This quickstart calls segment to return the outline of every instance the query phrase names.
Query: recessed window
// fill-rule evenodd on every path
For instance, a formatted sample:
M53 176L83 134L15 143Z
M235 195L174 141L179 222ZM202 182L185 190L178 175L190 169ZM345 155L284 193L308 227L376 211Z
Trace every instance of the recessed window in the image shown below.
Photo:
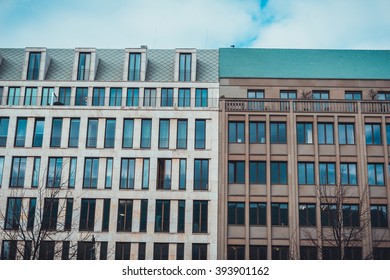
M185 200L178 200L178 209L177 214L178 212L177 225L177 232L180 233L184 233L185 231Z
M340 180L342 185L357 185L357 167L356 163L340 163Z
M334 144L333 129L333 123L318 123L318 143L321 144Z
M314 185L314 163L310 162L299 162L298 165L298 184L301 185Z
M132 230L132 226L133 206L133 200L129 200L119 199L118 206L117 228L118 233L120 231L131 232Z
M49 163L47 177L47 187L50 188L58 188L62 187L62 183L61 178L62 176L63 158L59 157L52 157L50 158L49 159Z
M313 127L312 123L297 123L297 143L300 144L312 144L313 142Z
M377 93L377 100L390 100L390 92L381 91Z
M267 246L250 245L250 250L249 254L250 256L250 260L267 260Z
M54 260L55 250L55 241L42 241L39 247L39 254L38 259L41 260Z
M336 225L339 215L337 212L337 209L335 204L321 204L321 225L324 226L336 226Z
M288 260L289 258L289 247L287 246L272 246L272 260Z
M88 88L76 88L75 105L76 106L87 106L88 96Z
M131 81L140 81L141 62L141 54L139 53L129 53L129 61L128 76L128 80Z
M50 147L60 147L61 145L62 129L63 119L61 118L53 118L52 123L51 139L50 143Z
M148 200L146 199L142 199L141 201L140 218L140 226L139 231L142 232L147 232L147 226L148 208Z
M384 227L384 228L388 227L388 216L387 205L372 205L370 206L371 218L371 223L372 227Z
M251 202L249 205L249 213L250 225L253 226L258 226L262 225L262 226L266 225L266 203Z
M172 167L172 160L170 159L160 159L162 158L158 159L157 174L157 189L170 190L171 188Z
M98 125L98 119L88 119L87 136L86 147L89 148L96 148L97 146Z
M288 181L287 176L287 162L271 162L271 184L280 185L286 185Z
M98 184L99 166L99 159L97 158L86 158L85 161L84 169L83 188L87 188L96 189Z
M185 159L180 159L179 164L179 190L184 190L186 189L186 185L187 169L187 160Z
M275 143L278 144L283 143L281 144L287 143L286 123L284 122L272 122L270 125L270 137L271 143Z
M169 252L169 243L154 243L153 260L168 260Z
M177 120L177 142L176 140L177 149L186 149L187 147L187 137L188 123L187 119L181 119Z
M329 92L327 91L313 91L312 98L316 100L322 100L326 99L325 100L329 99Z
M300 246L300 260L317 260L317 248L314 246Z
M228 134L229 143L244 143L245 141L245 122L233 121L229 121L228 126L229 129Z
M145 260L146 256L146 243L144 242L140 242L138 246L138 260Z
M272 203L271 206L271 221L272 225L283 226L288 226L288 204L286 203Z
M104 147L107 148L114 148L115 144L115 139L116 123L116 119L106 119L105 135L104 142Z
M13 157L12 162L11 174L10 183L10 187L20 188L24 188L25 174L27 158L25 157Z
M346 91L345 94L345 99L348 100L361 100L362 98L362 92L360 91Z
M368 124L365 124L365 128L366 142L367 145L380 145L382 144L381 135L381 124L377 123L372 123Z
M41 104L43 106L50 106L54 105L55 100L56 102L55 92L54 88L50 87L45 87L42 89L42 93Z
M75 186L76 178L77 162L77 158L75 157L71 158L70 159L69 174L68 187L70 188L74 188Z
M227 259L230 260L245 260L245 245L228 245L227 248Z
M24 105L29 106L33 106L37 105L37 88L35 87L27 87L25 90Z
M180 53L179 56L179 81L191 81L191 65L192 55L189 53Z
M41 158L39 157L34 157L34 162L32 176L32 181L31 186L32 188L36 188L38 187L40 182L39 181L40 168ZM0 177L1 175L1 170L2 166L0 161ZM0 179L0 187L1 185L1 177ZM0 160L1 162L1 158Z
M181 88L179 89L178 98L178 107L190 107L191 101L191 94L190 89L185 89Z
M382 163L369 163L367 164L368 174L368 185L377 186L383 186L384 184L384 167Z
M78 147L79 137L80 123L80 119L78 118L72 118L71 120L70 118L69 136L68 147L72 147L76 148Z
M316 226L316 205L314 204L299 204L299 225L302 226Z
M0 157L0 188L2 187L2 183L4 168L4 157Z
M121 106L122 102L122 88L110 88L109 106Z
M7 208L5 220L4 229L9 229L18 230L20 225L20 217L22 209L22 198L17 198L9 197L7 201Z
M94 88L93 91L92 102L92 106L104 106L105 102L105 88Z
M141 122L141 140L140 147L143 148L150 148L151 146L151 136L152 124L152 120L150 119L142 119Z
M109 228L109 224L110 210L110 199L104 199L103 205L103 209L102 226L102 231L108 232Z
M373 259L376 260L390 260L390 248L384 248L380 247L378 248L373 248Z
M42 223L42 228L45 230L55 231L57 228L57 221L59 205L59 199L57 198L45 198L44 201L44 205Z
M82 231L94 231L95 219L95 213L96 199L81 199L80 221L79 230Z
M193 243L192 246L192 260L207 260L207 244Z
M2 250L1 259L4 260L14 260L16 259L17 249L17 241L15 240L3 240L2 245Z
M42 147L44 131L44 124L45 120L42 118L36 118L35 121L34 129L33 142L33 147Z
M243 202L228 202L228 224L231 225L244 225L245 223L245 203Z
M193 233L207 233L208 231L208 201L200 200L194 200L193 203Z
M127 91L126 106L139 106L139 88L128 88Z
M319 175L320 185L335 185L336 183L335 164L336 163L319 163Z
M60 87L59 90L59 96L57 102L61 105L69 106L70 104L71 92L71 88L69 87Z
M195 96L195 107L207 107L208 105L208 90L206 89L196 89Z
M7 105L19 105L20 99L20 88L18 87L10 87L9 86L8 91Z
M65 231L70 231L72 228L72 224L73 206L73 198L67 198L66 201L65 219L64 228Z
M339 126L339 144L348 144L352 145L355 144L354 129L354 124L352 123L339 123L338 128Z
M355 204L344 204L343 206L342 204L343 223L344 226L349 227L359 227L360 223L360 218L359 205Z
M228 166L228 183L231 184L244 184L245 182L245 162L243 161L229 161Z
M144 93L144 97L143 106L148 107L156 107L156 89L154 88L145 88Z
M177 243L176 246L176 260L184 260L184 243Z
M265 123L263 122L257 122L251 121L249 124L249 139L251 144L253 144L257 143L257 144L261 143L265 143L265 139L266 134L265 133Z
M39 52L30 52L29 55L28 67L27 72L27 80L38 80L39 78L39 74L41 58L41 53Z
M129 242L116 242L115 251L115 260L130 260L131 243Z
M205 149L206 131L206 120L198 119L196 119L195 122L195 149Z
M6 147L8 131L9 122L9 118L7 117L0 117L0 147Z
M249 164L249 174L250 184L265 184L266 182L266 162L264 161L250 161ZM244 175L245 174L241 175L244 176Z
M120 189L134 189L135 171L135 159L122 158L121 162Z
M123 140L122 147L125 148L132 148L133 146L133 138L134 124L134 120L132 119L124 119L123 130Z
M283 99L297 99L297 91L295 90L281 90L280 93L280 98Z
M111 189L112 187L112 183L113 165L113 158L107 158L106 161L106 165L105 182L105 188L107 189Z
M170 200L156 200L155 217L155 232L169 232L170 222Z
M170 120L168 119L160 119L159 124L159 146L158 144L159 149L168 149L169 147L169 143L170 125Z
M91 53L80 53L79 56L78 67L77 76L77 80L89 80L90 69L91 61Z
M15 135L15 142L14 146L17 147L24 147L25 145L26 136L27 122L27 118L17 118L16 132Z
M194 162L194 190L206 190L208 189L209 171L209 160L207 159L195 159Z
M247 93L247 98L259 99L263 99L264 97L264 90L248 90Z
M171 88L162 88L161 91L161 107L172 107L173 105L173 89Z

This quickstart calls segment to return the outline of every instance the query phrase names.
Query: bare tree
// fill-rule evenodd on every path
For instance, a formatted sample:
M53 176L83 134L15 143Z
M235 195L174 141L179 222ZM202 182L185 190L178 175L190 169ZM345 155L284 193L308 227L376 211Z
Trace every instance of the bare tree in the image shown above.
M376 90L372 89L371 89L367 91L367 96L370 98L368 99L375 100L378 98L378 92Z
M310 90L302 90L300 94L301 95L301 99L305 99L306 100L311 99L313 98L312 93L312 91Z

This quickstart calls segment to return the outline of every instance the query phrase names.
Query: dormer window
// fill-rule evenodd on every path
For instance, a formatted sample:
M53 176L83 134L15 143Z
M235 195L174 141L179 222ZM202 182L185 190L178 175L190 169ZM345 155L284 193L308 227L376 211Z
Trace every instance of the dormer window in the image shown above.
M128 79L130 81L140 81L141 65L141 53L129 53L129 60Z
M39 75L41 59L41 53L39 52L30 52L29 55L28 67L27 72L27 80L37 80L39 79Z
M192 54L190 53L180 53L179 60L179 81L191 81L191 66Z
M79 56L78 66L77 73L77 80L89 80L90 69L91 63L91 53L80 53Z

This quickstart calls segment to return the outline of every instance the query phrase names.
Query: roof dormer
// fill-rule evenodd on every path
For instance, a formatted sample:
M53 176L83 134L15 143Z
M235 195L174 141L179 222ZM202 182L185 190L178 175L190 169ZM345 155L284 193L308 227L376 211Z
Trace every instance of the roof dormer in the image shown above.
M50 58L47 54L47 48L25 48L25 57L23 66L22 77L23 80L44 80L50 63Z
M196 81L196 49L176 49L175 60L175 64L174 81L185 82L192 82Z
M147 60L147 53L146 55L147 47L142 45L141 48L125 48L125 61L123 75L123 81L145 81L146 76Z
M72 76L72 80L91 81L95 80L97 70L98 66L99 60L96 53L96 48L76 48L75 51L74 64Z

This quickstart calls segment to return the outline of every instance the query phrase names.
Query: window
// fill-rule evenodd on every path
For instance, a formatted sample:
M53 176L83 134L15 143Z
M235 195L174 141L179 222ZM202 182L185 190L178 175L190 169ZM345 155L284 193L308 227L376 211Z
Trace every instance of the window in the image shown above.
M141 203L140 220L140 224L139 231L142 232L147 232L147 225L148 207L148 200L146 199L141 199Z
M266 203L251 202L249 205L249 214L250 224L251 226L255 226L266 225Z
M93 89L92 106L104 106L105 104L105 88L95 88Z
M159 148L162 149L168 149L169 147L169 143L170 125L170 120L168 119L160 119L159 124Z
M78 67L77 76L77 80L89 80L90 69L91 59L91 53L80 53L79 56Z
M33 87L27 87L25 90L24 105L33 105L33 106L37 105L37 88Z
M150 119L142 119L141 122L141 142L140 144L141 148L150 148L151 146L151 138L152 120Z
M145 260L146 254L146 244L145 242L141 242L139 243L138 244L138 260Z
M54 260L55 248L55 241L42 241L39 247L39 257L38 255L39 260Z
M230 260L245 260L245 245L228 245L227 248L227 259Z
M38 80L39 78L39 74L41 57L41 53L39 52L30 52L29 55L28 67L27 72L27 80Z
M17 241L15 240L3 240L2 247L1 261L2 260L14 260L16 259L17 249Z
M314 163L303 162L299 162L298 165L298 184L301 185L314 185Z
M168 260L169 252L169 243L154 243L154 249L153 256L153 260Z
M249 139L251 144L254 143L265 143L265 123L263 122L255 122L251 121L249 124Z
M289 247L287 246L272 246L272 260L288 260L289 258Z
M208 105L208 90L206 89L196 89L195 94L195 107L207 107Z
M335 226L338 222L338 217L339 217L336 205L334 204L321 204L321 225L324 226Z
M36 206L36 198L30 198L29 201L28 215L27 220L27 230L32 230L34 227L35 214Z
M300 260L317 260L317 248L313 246L300 246Z
M288 181L287 178L287 162L271 162L271 184L275 184L286 185Z
M247 98L260 99L264 98L264 90L248 90L247 93Z
M283 99L297 99L297 91L295 90L281 90L280 93L280 98Z
M106 119L106 121L104 145L105 148L114 148L115 144L115 134L116 120L114 119Z
M245 141L245 122L229 121L228 125L229 127L228 135L229 141L229 143L244 143Z
M59 199L55 198L45 198L44 201L44 205L42 223L42 228L46 230L56 231L57 227L57 221L58 213Z
M77 158L73 157L74 158L70 158L69 176L68 185L69 188L74 188L75 186L76 174L77 162Z
M312 123L297 123L297 143L300 144L312 144L313 142L313 127Z
M143 105L146 107L156 107L156 89L154 88L145 88L144 93L144 100Z
M130 260L130 256L131 244L130 242L116 242L115 251L115 260Z
M228 180L229 184L245 184L245 162L243 161L229 161L228 166Z
M122 158L121 163L121 170L120 185L120 189L134 189L135 168L135 159Z
M271 142L272 143L285 143L287 142L286 133L286 123L284 122L273 122L270 124Z
M320 185L335 185L336 181L335 167L335 163L319 163L319 175Z
M352 145L355 144L354 133L354 124L352 123L339 123L339 144L348 144Z
M62 105L64 105L69 106L70 104L71 92L71 88L69 87L60 87L59 89L59 93L58 102Z
M178 200L178 212L177 231L179 233L184 233L185 231L185 200Z
M3 171L4 167L4 157L0 157L0 189L2 185L3 174L4 170Z
M195 121L195 149L205 149L206 131L206 120L202 120L198 119L196 120Z
M157 181L157 189L171 190L171 180L172 164L172 160L170 159L160 159L162 158L158 159Z
M207 244L193 243L192 246L192 260L207 260Z
M62 183L61 179L62 171L63 159L59 157L53 157L49 158L49 163L47 177L47 187L49 188L54 187L58 188L62 187Z
M106 241L101 241L100 244L100 252L99 259L102 260L107 260L108 250L108 242Z
M181 119L177 120L177 149L186 149L187 147L187 138L188 122L187 120L185 120Z
M340 174L341 184L344 185L357 185L357 167L356 163L340 163Z
M83 188L92 188L96 189L98 184L99 164L99 159L97 158L85 158L84 174L83 183Z
M128 76L128 80L131 81L140 81L141 62L141 54L139 53L129 53L129 61Z
M191 61L192 55L189 53L180 53L179 58L179 81L191 81Z
M122 102L122 88L110 88L109 106L121 106Z
M105 189L111 189L112 187L112 183L113 165L113 158L107 158L106 161L106 165L105 182Z
M361 100L362 98L362 92L360 91L346 91L345 94L345 99L348 100Z
M302 226L316 226L316 205L314 204L299 204L299 225Z
M208 189L209 171L209 160L207 159L195 159L194 162L194 190L206 190Z
M185 159L180 159L179 164L179 190L185 190L186 188L186 178L187 160ZM1 169L1 165L0 167Z
M73 198L67 198L66 201L65 219L64 228L65 231L70 231L72 228L72 224L73 206Z
M70 118L69 136L68 147L72 147L77 148L78 146L79 138L80 120L81 119L72 118L71 120Z
M3 101L2 103L3 97L3 91L4 89L1 85L0 90L0 105L3 105Z
M32 241L25 241L25 245L24 249L23 258L25 260L29 260L31 258L32 248Z
M184 243L177 243L176 248L176 260L184 260Z
M333 123L318 123L318 143L321 144L334 144L333 135Z
M139 88L129 88L128 87L127 92L126 106L139 106Z
M125 148L132 148L133 146L133 138L134 124L134 120L132 119L124 119L123 130L123 138L122 147Z
M22 198L17 198L9 197L7 201L7 209L6 213L4 229L17 230L19 229L21 212L22 210Z
M20 95L20 88L18 87L9 87L8 92L8 93L7 105L19 105Z
M54 105L55 99L55 92L54 88L50 87L51 88L45 87L42 90L42 94L41 105L43 106Z
M381 135L381 124L377 123L376 124L372 123L370 124L365 124L366 143L368 145L380 145L382 144Z
M26 136L27 122L27 118L17 118L17 123L15 137L15 147L24 147L25 145Z
M27 158L25 157L13 157L12 161L12 165L10 183L10 187L18 187L23 188L24 186L25 176L26 164Z
M169 232L170 222L170 200L156 200L155 221L155 232Z
M36 118L35 121L34 129L33 142L33 147L42 147L44 131L44 121L46 121L42 118Z
M191 101L190 102L191 96L190 89L179 88L178 99L178 107L190 107Z
M343 221L343 225L349 227L358 227L360 224L360 218L359 205L349 204L344 204L343 206L342 204Z
M383 91L379 91L378 93L377 91L377 100L390 100L390 92Z
M96 199L81 199L81 206L80 221L79 230L82 231L92 231L94 230L95 220L95 213Z
M117 231L122 231L131 232L132 230L132 226L133 206L133 200L127 200L119 199L118 206L117 228Z
M370 206L371 218L371 223L372 227L388 227L388 222L387 205L372 205Z
M173 105L173 89L171 88L162 88L161 91L161 107L172 107Z
M379 163L369 163L367 164L368 172L368 185L379 186L383 186L384 184L384 168L383 164Z
M77 247L77 260L95 260L96 256L95 255L95 242L91 241L79 241Z
M228 202L228 224L231 225L244 225L245 223L245 203L243 202Z
M373 259L376 260L390 260L390 248L373 248Z
M266 182L266 162L262 161L250 161L249 164L249 174L250 184L265 184ZM241 175L244 176L244 175L245 174Z
M52 127L51 136L50 147L60 147L61 145L62 129L63 119L61 118L53 118L52 121Z
M283 226L288 226L288 204L286 203L272 203L271 206L271 221L272 225Z
M86 146L88 148L96 148L97 144L98 126L98 119L88 119L87 137Z
M76 106L87 106L88 94L88 88L76 88L75 105Z
M386 133L387 145L390 145L390 124L388 123L386 123Z
M0 147L6 147L8 131L9 122L9 118L7 117L0 117Z
M197 200L193 200L193 233L207 233L208 231L208 201Z
M327 91L313 91L312 98L316 100L322 100L320 99L324 100L325 98L325 100L329 99L329 92Z
M142 189L148 189L149 187L149 177L150 163L150 159L146 158L144 158L143 161L142 178Z

